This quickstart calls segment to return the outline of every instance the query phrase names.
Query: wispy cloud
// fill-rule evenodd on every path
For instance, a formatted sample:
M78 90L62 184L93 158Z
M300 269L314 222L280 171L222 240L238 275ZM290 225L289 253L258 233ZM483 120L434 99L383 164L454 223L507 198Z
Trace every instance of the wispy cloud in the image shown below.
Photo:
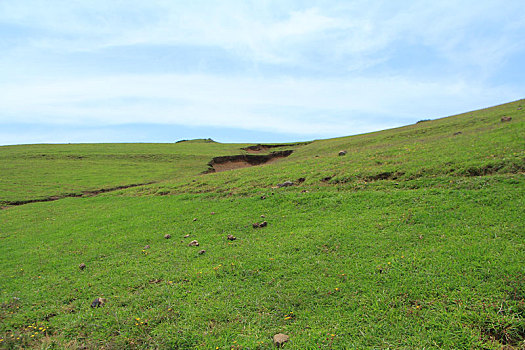
M114 125L144 122L159 124L228 127L324 137L368 131L404 124L418 118L441 116L520 98L525 84L518 79L503 81L499 78L517 70L523 77L523 68L515 63L525 59L525 23L518 14L522 5L520 1L466 1L371 2L362 0L325 2L302 1L262 2L255 1L183 2L152 0L70 2L54 0L6 1L0 1L0 124L15 118L18 122L78 125Z

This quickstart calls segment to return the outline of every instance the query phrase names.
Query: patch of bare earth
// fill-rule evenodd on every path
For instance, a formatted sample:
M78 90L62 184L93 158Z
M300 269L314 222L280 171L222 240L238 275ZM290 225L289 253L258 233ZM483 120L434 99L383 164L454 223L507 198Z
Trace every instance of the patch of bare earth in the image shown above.
M246 155L248 154L241 155L214 157L208 164L209 168L205 173L220 172L265 164L274 162L282 158L288 157L294 152L291 150L284 151L273 152L269 154L265 155Z

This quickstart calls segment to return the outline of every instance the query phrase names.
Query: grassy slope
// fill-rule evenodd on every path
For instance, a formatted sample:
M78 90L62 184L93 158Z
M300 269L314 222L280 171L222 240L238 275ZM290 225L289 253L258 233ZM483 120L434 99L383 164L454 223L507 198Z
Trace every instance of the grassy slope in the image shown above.
M69 170L38 178L44 189L32 189L30 176L25 177L25 190L12 188L16 198L56 194L50 183L71 184L71 191L149 180L172 179L153 185L86 198L69 198L47 203L35 203L0 211L0 338L6 347L169 348L271 348L271 335L282 331L293 338L287 348L495 348L523 346L525 331L525 256L523 152L524 119L520 101L491 109L366 135L320 141L301 147L289 158L264 166L197 176L211 155L235 154L239 145L188 143L172 145L119 145L27 146L14 149L28 160L47 146L46 153L93 154L120 154L127 163L134 154L156 154L159 158L131 176L101 161L90 175ZM305 184L283 189L271 189L275 183L306 176ZM191 167L164 172L175 163L161 160L186 156ZM89 303L99 295L109 299L105 308L91 309ZM270 222L268 227L254 230L250 223L263 220ZM397 179L375 180L376 175L388 172ZM514 117L510 124L498 121L502 114ZM186 246L192 238L200 241L198 249ZM341 148L350 151L344 158L336 155ZM235 242L225 240L228 233L239 237ZM59 157L66 167L76 162ZM2 152L0 156L10 160L18 158ZM77 269L80 262L87 263L84 272ZM162 238L167 232L174 237L169 240ZM114 174L105 179L99 172ZM52 169L54 160L44 162ZM334 176L326 183L319 179ZM132 167L141 168L139 160Z
M181 177L189 174L194 175L207 169L206 163L216 154L237 154L243 145L227 145L218 143L196 142L191 141L172 144L91 144L0 146L0 202L30 200L81 192L134 184L154 182Z

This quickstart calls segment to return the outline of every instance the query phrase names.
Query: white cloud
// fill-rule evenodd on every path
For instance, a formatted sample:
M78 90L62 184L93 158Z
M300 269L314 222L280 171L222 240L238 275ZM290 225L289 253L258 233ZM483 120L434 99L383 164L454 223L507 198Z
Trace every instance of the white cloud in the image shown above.
M410 120L441 116L521 98L523 84L491 84L488 78L497 74L508 57L525 47L525 23L520 16L521 1L470 0L462 1L416 1L410 2L374 1L295 2L201 1L111 1L5 0L0 3L0 23L11 27L19 36L7 46L9 32L0 33L0 123L8 123L14 119L24 123L87 125L113 125L143 122L200 126L234 127L306 135L334 136L374 130L403 124ZM233 55L237 61L250 62L256 68L236 71L233 76L225 65L212 75L193 67L187 71L178 67L167 67L164 74L157 74L140 67L126 70L127 57L107 57L101 52L112 47L146 47L141 52L154 63L156 56L147 51L147 46L180 47L180 55L185 55L184 45L224 50ZM413 61L420 65L439 63L436 70L406 72L389 64L399 47L427 47L431 53L430 62ZM110 59L122 64L121 75L110 68L104 73L83 72L86 66L104 67ZM63 59L65 67L53 65L53 58ZM88 53L93 61L86 65L82 60ZM411 67L410 56L402 64ZM380 71L373 71L379 65L385 67Z
M484 106L500 101L503 96L518 96L515 92L505 89L476 86L463 81L439 83L409 80L402 77L391 77L383 79L359 78L351 80L277 79L228 78L199 75L130 75L50 82L21 86L0 85L0 108L3 112L0 122L8 123L14 116L18 122L45 124L61 124L94 126L133 123L176 124L195 126L215 126L300 134L341 135L380 129L418 118L429 117L421 114L422 110L436 117L461 111L463 107L448 103L446 108L439 104L450 99L461 100L464 105ZM375 121L367 118L371 115L376 115Z

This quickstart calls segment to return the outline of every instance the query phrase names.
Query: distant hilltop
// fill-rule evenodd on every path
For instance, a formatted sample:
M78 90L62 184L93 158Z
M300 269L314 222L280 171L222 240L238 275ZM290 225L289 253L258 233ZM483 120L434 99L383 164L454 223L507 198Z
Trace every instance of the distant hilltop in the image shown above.
M174 142L177 143L187 142L192 143L217 143L219 142L212 140L214 139L208 138L206 139L199 139L185 140L181 140Z

